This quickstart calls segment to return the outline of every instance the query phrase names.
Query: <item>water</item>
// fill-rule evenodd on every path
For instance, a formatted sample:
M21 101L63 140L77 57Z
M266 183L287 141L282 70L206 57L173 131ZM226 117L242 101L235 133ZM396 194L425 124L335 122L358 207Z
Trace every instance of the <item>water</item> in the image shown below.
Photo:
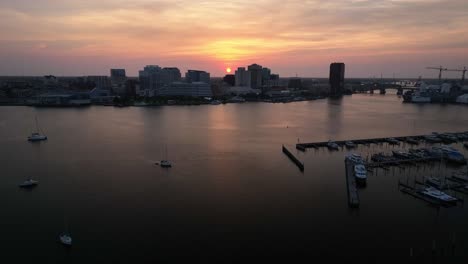
M345 151L312 150L297 154L305 164L305 172L301 173L281 151L281 144L293 146L297 141L306 142L358 138L413 135L434 132L468 131L467 107L457 105L422 105L402 104L395 95L352 95L337 101L322 100L284 104L250 103L213 106L174 106L147 108L90 107L78 109L15 107L0 107L1 182L0 187L0 259L5 260L15 256L25 261L41 257L53 262L117 262L129 258L149 261L178 256L195 256L203 260L226 260L226 256L250 256L339 254L348 255L408 255L412 247L415 255L429 254L434 240L439 254L448 254L455 236L455 254L466 256L468 247L468 210L463 206L437 209L400 192L397 185L399 180L408 182L426 175L449 175L451 171L460 169L440 164L409 169L379 170L369 176L367 188L360 190L361 206L359 210L349 210L347 203L343 159ZM26 138L34 126L34 116L50 140L36 144L27 142ZM73 249L67 250L55 241L65 227L69 227L74 240ZM17 185L31 175L41 183L31 191L20 190ZM357 151L365 156L378 151L390 151L392 147L384 146L359 147ZM154 163L167 157L175 166L169 170L158 167Z

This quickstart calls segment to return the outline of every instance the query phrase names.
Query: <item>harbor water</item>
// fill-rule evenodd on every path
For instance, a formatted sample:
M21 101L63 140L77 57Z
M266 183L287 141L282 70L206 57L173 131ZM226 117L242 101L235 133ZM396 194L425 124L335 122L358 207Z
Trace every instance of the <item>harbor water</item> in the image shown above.
M202 260L223 261L232 257L289 255L297 257L323 254L334 255L431 255L434 244L436 255L468 256L468 210L464 204L449 208L437 208L399 191L397 181L412 182L426 176L448 177L453 172L467 169L441 163L423 164L418 167L379 169L368 175L367 186L359 190L360 209L348 208L344 160L347 150L309 149L303 153L293 148L296 143L427 134L434 132L468 131L468 107L460 105L427 105L405 104L395 94L379 95L356 94L339 100L326 99L283 104L259 103L189 106L135 107L38 108L21 106L0 108L0 203L2 210L0 221L0 261L6 263L13 258L19 263L42 258L50 262L115 263L127 259L148 261L185 256L192 256ZM356 151L365 157L378 152L387 152L410 147L381 145L358 146ZM35 116L49 140L35 143L26 142L27 137L35 128ZM67 226L73 238L73 247L68 250L57 242L58 236ZM305 169L302 173L282 152L283 143L304 163ZM29 177L39 180L39 185L31 190L20 189L17 185ZM173 167L165 170L154 163L164 159L171 160ZM462 144L452 144L468 157ZM460 194L460 198L467 200L468 196Z

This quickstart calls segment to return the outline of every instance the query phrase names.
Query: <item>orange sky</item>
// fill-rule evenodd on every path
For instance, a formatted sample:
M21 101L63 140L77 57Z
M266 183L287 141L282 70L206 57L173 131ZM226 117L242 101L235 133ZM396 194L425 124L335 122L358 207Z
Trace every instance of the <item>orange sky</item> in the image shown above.
M385 75L437 77L437 73L423 68L427 66L443 65L452 68L468 65L468 5L465 0L331 0L325 1L299 0L241 0L235 1L155 0L1 0L0 5L0 19L2 23L0 38L0 75L38 75L45 74L68 75L87 75L108 74L110 67L126 68L129 75L136 76L139 69L148 64L156 64L164 67L175 66L184 71L190 68L206 70L217 76L225 75L225 69L256 63L269 67L282 76L327 76L329 63L335 61L344 61L347 65L347 77L364 77Z

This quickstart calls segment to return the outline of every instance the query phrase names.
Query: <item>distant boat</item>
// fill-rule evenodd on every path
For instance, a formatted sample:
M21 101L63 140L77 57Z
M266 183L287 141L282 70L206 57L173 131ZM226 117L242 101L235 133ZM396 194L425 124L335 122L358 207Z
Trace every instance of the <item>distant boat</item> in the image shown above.
M351 154L347 154L345 158L346 159L356 164L364 164L364 161L360 154L354 153L349 153Z
M399 145L399 141L394 138L387 138L386 140L389 144L394 145Z
M23 183L19 184L19 187L24 188L30 188L34 187L38 185L38 181L34 180L30 178L26 180Z
M170 168L172 167L172 163L167 159L167 145L165 148L165 159L160 161L160 166L164 168Z
M358 164L354 166L355 177L357 181L357 182L366 184L365 183L367 178L367 171L364 165L362 164Z
M36 124L36 132L32 132L31 134L32 135L28 137L28 141L35 142L33 141L38 141L47 140L47 136L40 133L41 130L39 128L37 117L35 118Z
M406 142L410 144L417 145L419 144L419 141L413 138L409 137L407 139L406 137Z
M59 239L60 243L67 247L71 247L72 245L72 238L68 230L68 226L65 219L65 231L61 234L59 235Z
M332 141L328 141L327 146L329 149L335 150L339 150L339 145L336 143Z
M346 147L349 148L356 148L357 146L354 142L350 141L346 141L345 144Z

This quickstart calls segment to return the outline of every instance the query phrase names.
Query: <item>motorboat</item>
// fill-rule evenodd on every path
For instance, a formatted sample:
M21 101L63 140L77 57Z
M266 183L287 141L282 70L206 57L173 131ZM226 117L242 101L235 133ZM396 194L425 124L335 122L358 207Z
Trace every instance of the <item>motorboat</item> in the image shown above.
M399 141L394 138L387 138L386 140L389 144L394 145L399 145Z
M60 235L59 238L60 243L62 243L64 245L68 247L72 246L72 240L71 236L67 233L64 233Z
M358 164L354 166L354 174L356 178L357 181L362 183L366 181L367 177L367 171L364 165L360 164Z
M330 141L328 141L327 146L329 149L334 150L339 150L339 146L336 142Z
M450 134L445 133L443 134L439 134L438 137L442 139L441 140L445 143L453 143L458 141L458 139L454 136Z
M30 188L34 187L38 185L38 181L31 179L27 179L27 180L20 184L19 183L19 187L24 188Z
M450 152L446 152L445 158L450 162L461 164L466 164L467 162L467 161L462 153L458 152L448 151Z
M209 103L212 105L220 105L221 103L222 102L218 100L214 100Z
M458 201L458 199L449 195L446 193L433 187L426 187L428 188L424 188L421 192L422 194L440 201L448 203L454 203Z
M346 141L345 144L346 147L349 148L356 148L357 146L354 142L350 141Z
M418 145L419 143L419 141L413 138L409 137L407 139L406 137L406 142L413 145Z
M452 178L457 181L462 182L468 182L468 174L465 172L455 172L452 174Z
M428 135L424 136L424 138L427 142L432 143L440 143L442 140L435 135Z
M160 166L165 168L169 168L172 167L172 163L170 161L166 160L161 160L160 162Z
M351 153L346 155L346 159L354 163L359 164L363 164L364 162L363 158L359 154L355 153Z
M438 189L443 189L447 187L447 184L444 184L439 178L435 177L430 177L426 179L425 183L430 186L434 187Z

